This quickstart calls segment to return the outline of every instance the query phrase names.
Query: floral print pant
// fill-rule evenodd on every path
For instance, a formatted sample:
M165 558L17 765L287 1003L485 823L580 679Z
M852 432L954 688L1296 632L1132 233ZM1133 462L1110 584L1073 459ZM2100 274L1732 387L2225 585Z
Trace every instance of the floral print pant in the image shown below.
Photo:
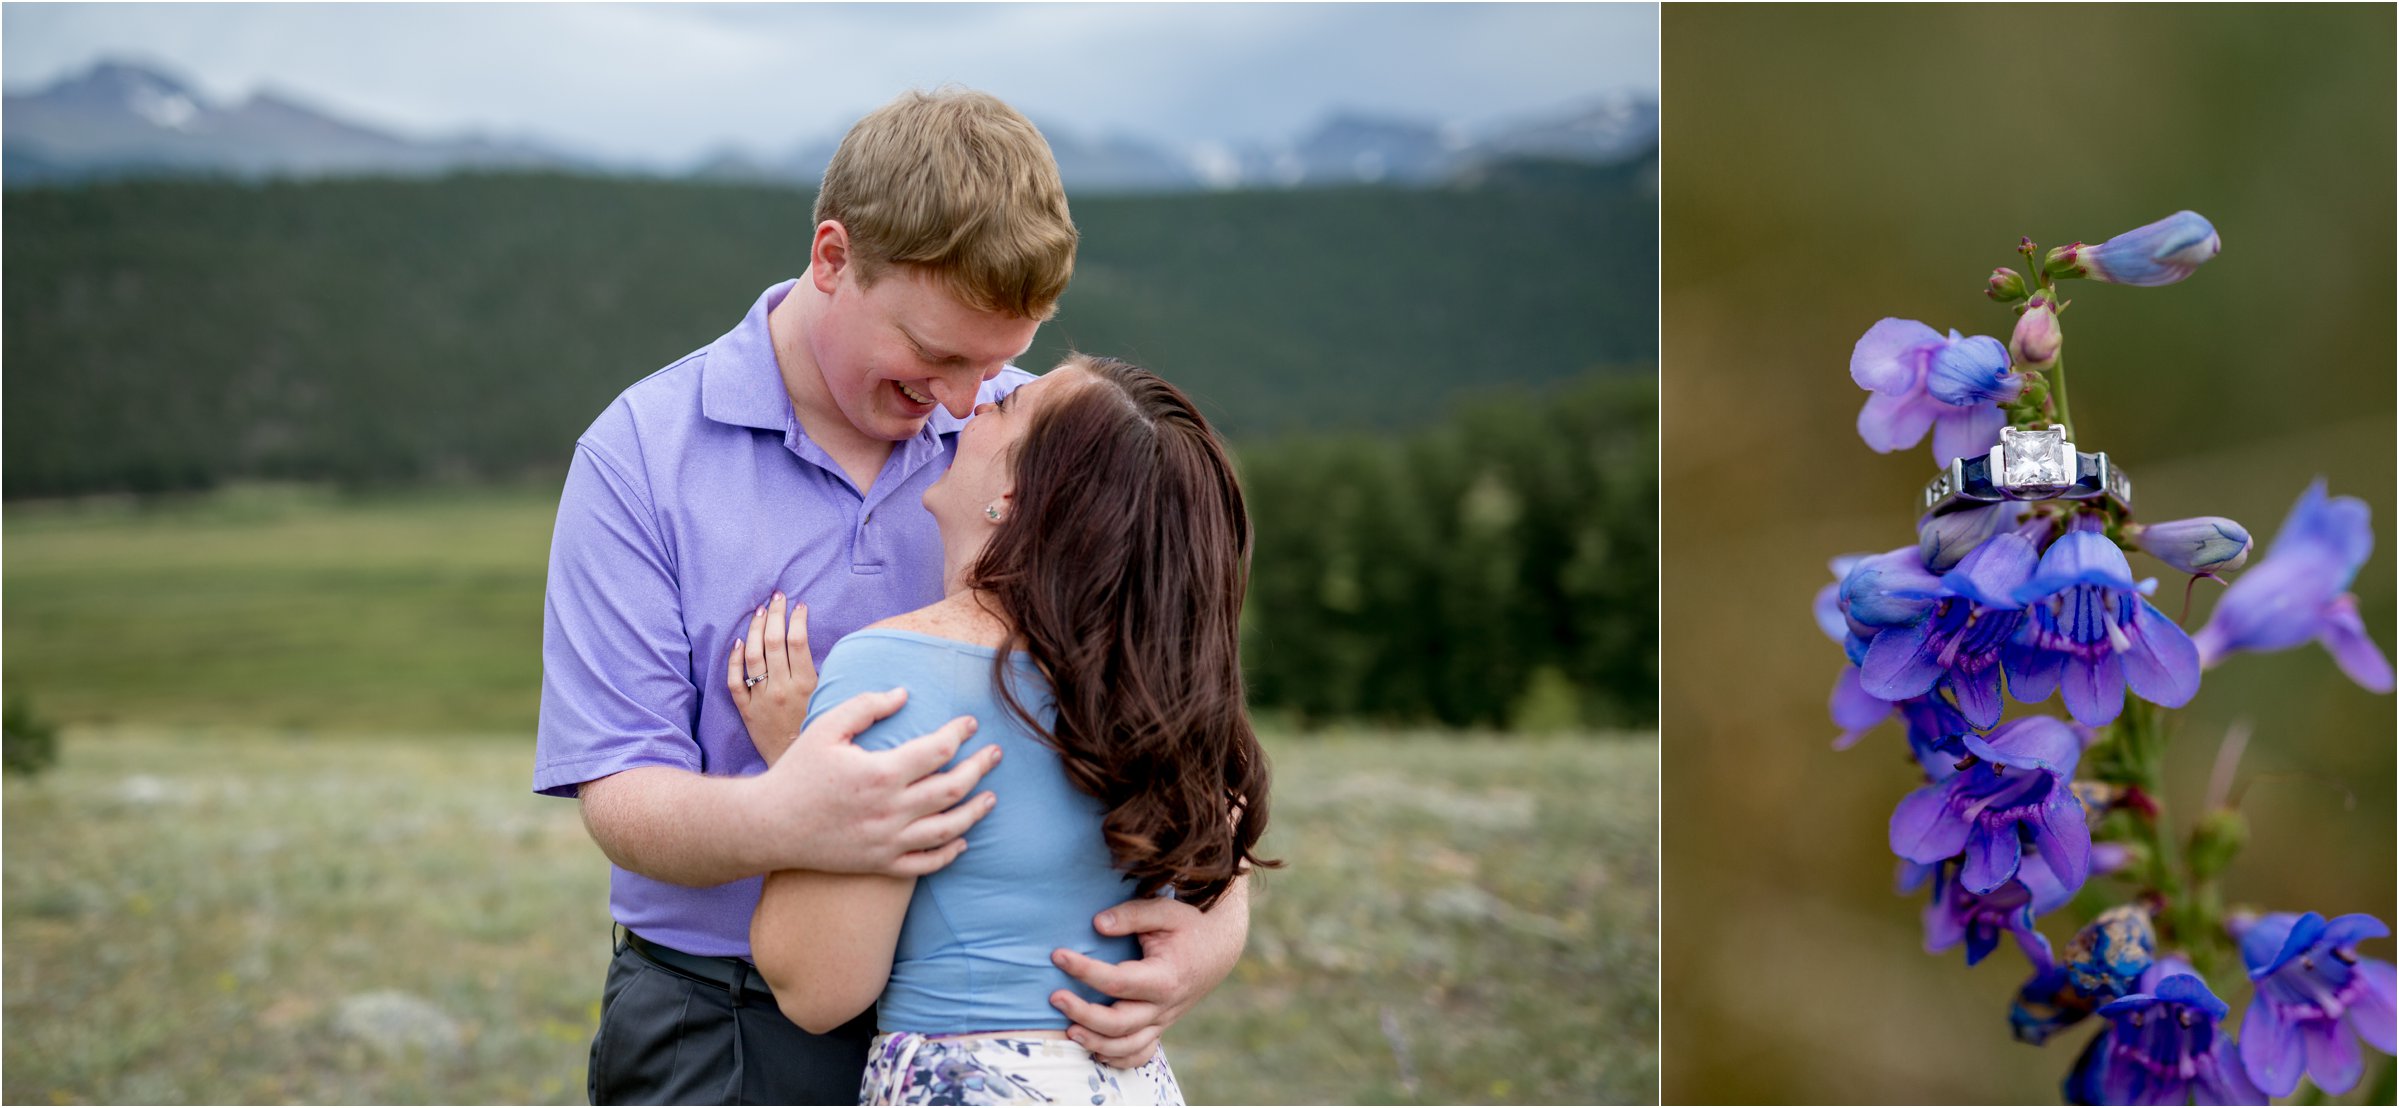
M1068 1040L977 1035L944 1037L888 1032L875 1038L859 1095L860 1104L965 1105L1037 1104L1106 1105L1183 1105L1183 1097L1162 1051L1141 1067L1122 1069L1100 1063L1081 1047Z

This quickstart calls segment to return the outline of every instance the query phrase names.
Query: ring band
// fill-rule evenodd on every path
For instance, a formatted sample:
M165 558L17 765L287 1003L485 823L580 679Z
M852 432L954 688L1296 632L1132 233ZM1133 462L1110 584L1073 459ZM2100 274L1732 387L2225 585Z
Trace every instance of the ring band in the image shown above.
M2133 491L2128 477L2102 452L2080 452L2066 439L2062 425L2039 429L2002 428L2001 441L1985 455L1952 460L1950 467L1927 484L1919 500L1918 511L1935 516L2005 501L2088 500L2104 498L2129 511Z
M743 682L745 688L752 688L769 680L769 674L759 674L754 676L745 675Z

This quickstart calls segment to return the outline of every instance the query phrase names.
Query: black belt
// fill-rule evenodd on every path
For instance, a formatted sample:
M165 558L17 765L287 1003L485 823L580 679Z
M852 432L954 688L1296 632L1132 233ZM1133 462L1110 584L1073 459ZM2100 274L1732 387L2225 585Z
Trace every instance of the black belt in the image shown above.
M739 998L744 992L754 992L771 996L771 991L752 964L736 958L694 955L646 940L631 930L620 926L619 933L623 938L623 945L631 947L640 956L663 969L724 988Z

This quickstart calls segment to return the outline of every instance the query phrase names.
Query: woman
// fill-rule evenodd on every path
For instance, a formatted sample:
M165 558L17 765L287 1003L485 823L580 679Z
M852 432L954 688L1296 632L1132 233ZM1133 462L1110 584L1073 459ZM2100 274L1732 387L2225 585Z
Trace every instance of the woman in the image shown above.
M861 746L885 748L963 714L981 723L960 759L996 742L1004 755L974 803L995 804L955 863L923 879L785 872L768 877L752 926L752 955L787 1016L813 1032L836 1027L878 1003L879 1030L861 1093L862 1103L1183 1103L1162 1054L1133 1070L1107 1066L1064 1036L1068 1021L1048 1000L1061 988L1107 1002L1050 964L1060 945L1109 962L1138 957L1136 941L1093 932L1092 915L1133 896L1173 895L1205 909L1250 867L1266 820L1267 766L1246 716L1236 647L1250 542L1242 496L1225 450L1186 396L1153 374L1121 362L1077 355L996 405L984 405L962 433L954 466L923 497L943 536L945 599L844 638L828 655L810 708L822 710L864 690L905 687L907 704L860 737ZM792 733L797 722L744 709L754 738Z

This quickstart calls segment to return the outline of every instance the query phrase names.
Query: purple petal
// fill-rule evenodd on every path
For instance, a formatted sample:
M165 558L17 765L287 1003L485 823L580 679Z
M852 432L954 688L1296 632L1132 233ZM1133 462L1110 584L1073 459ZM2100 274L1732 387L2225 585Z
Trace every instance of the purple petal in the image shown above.
M2144 597L2138 601L2128 639L2129 648L2120 655L2125 680L2134 693L2153 704L2176 709L2189 703L2199 689L2200 671L2198 649L2186 633Z
M2211 1021L2221 1020L2229 1014L2229 1007L2212 993L2204 981L2187 967L2183 967L2184 972L2165 975L2156 986L2154 994L2161 1001L2198 1008L2208 1016Z
M2006 672L2009 693L2022 704L2037 704L2045 701L2059 688L2065 657L2062 653L2022 644L2011 643L2002 649L2002 662Z
M1959 875L1960 885L1977 894L1990 893L2013 878L2021 859L2021 846L2014 824L1994 828L1977 822L1967 841L1965 861Z
M1955 947L1967 937L1965 921L1949 909L1946 896L1937 891L1930 903L1926 905L1921 915L1924 932L1923 950L1929 954L1939 954Z
M2339 593L2338 566L2322 558L2271 556L2236 579L2219 600L2203 630L2203 661L2211 665L2233 650L2268 652L2294 647L2320 634L2323 611Z
M1942 586L1987 608L2014 609L2022 605L2015 595L2030 580L2041 557L2031 540L2013 531L1996 535L1966 555L1955 568L1940 578Z
M2360 987L2349 1008L2349 1019L2366 1043L2384 1054L2399 1054L2399 1043L2394 1042L2395 1032L2399 1032L2399 999L2395 999L2394 967L2392 963L2376 959L2363 959L2354 968Z
M1968 408L1938 407L1933 430L1933 452L1936 465L1945 468L1958 458L1983 455L1998 443L2001 429L2005 424L2005 414L1995 405L1979 405Z
M2070 655L2063 665L2061 687L2065 704L2074 719L2087 726L2096 727L2110 723L2122 712L2125 686L2122 668L2115 656L2107 655L2090 662Z
M2067 904L2078 886L2067 886L2057 875L2046 852L2037 849L2022 856L2016 877L2032 896L2030 908L2035 915L2043 915Z
M2260 1090L2272 1096L2287 1096L2294 1090L2305 1065L2305 1056L2296 1022L2276 1018L2263 993L2254 998L2243 1019L2238 1049L2241 1062L2248 1076Z
M1849 620L1874 628L1917 622L1932 612L1937 602L1949 595L1937 577L1925 571L1916 548L1908 547L1858 560L1841 582L1840 600Z
M2219 1037L2214 1045L2200 1060L2199 1083L2192 1091L2192 1103L2204 1105L2266 1105L2268 1097L2250 1081L2244 1069L2233 1056L2232 1044Z
M2391 664L2368 635L2357 610L2354 595L2343 594L2324 610L2317 638L2333 656L2340 669L2361 687L2372 693L2387 694L2394 690L2394 676Z
M2019 946L2037 973L2045 972L2055 965L2054 953L2047 937L2038 931L2027 928L2018 928L2015 932Z
M2355 571L2369 557L2373 544L2370 507L2354 496L2328 497L2323 477L2314 480L2286 517L2268 551L2270 556L2291 556L2306 559L2318 558L2345 569L2345 575L2335 590L2346 590Z
M1998 665L1988 665L1972 671L1951 670L1948 677L1948 686L1955 696L1959 712L1975 727L1988 728L1998 723L2004 711L2004 703L2001 693L2001 674Z
M1928 352L1946 342L1940 332L1918 321L1886 318L1873 325L1855 344L1850 364L1853 381L1861 387L1879 393L1910 392L1919 384Z
M2303 917L2294 913L2269 913L2257 918L2238 937L2245 968L2253 980L2270 975L2290 958L2305 950L2313 942L2314 930L2293 949L2287 941Z
M1974 336L1946 344L1933 352L1925 379L1926 393L1943 403L1956 407L2013 402L2023 390L2023 379L2009 375L2009 358L2005 345L1990 336Z
M2015 599L2026 602L2055 594L2072 585L2087 584L2129 591L2137 588L2128 563L2121 549L2099 532L2076 530L2061 536L2041 557L2038 569L2030 580L2015 590Z
M2060 883L2068 890L2079 889L2088 879L2091 848L2090 831L2081 802L2061 782L2042 803L2035 818L2029 821L2034 847Z
M1889 828L1889 841L1894 854L1906 860L1926 864L1937 863L1958 855L1965 848L1969 827L1953 789L1944 785L1927 785L1913 791L1894 809Z
M2369 914L2351 913L2327 921L2318 942L2327 947L2351 946L2366 940L2388 936L2391 932L2381 920Z
M1887 701L1910 699L1930 692L1944 671L1936 650L1930 649L1935 620L1927 620L1904 627L1893 628L1877 636L1868 648L1861 669L1861 684L1865 691Z
M2016 769L2048 772L2055 776L2070 778L2081 750L2079 737L2065 724L2051 717L2031 716L2012 722L1985 735L1966 735L1963 739L1968 750L1983 760Z
M1879 453L1887 453L1915 446L1935 424L1937 418L1944 409L1929 398L1921 395L1897 395L1874 393L1862 406L1857 419L1857 430L1864 443Z
M1817 621L1820 629L1828 638L1836 642L1842 641L1847 635L1847 621L1839 606L1840 586L1837 580L1819 589L1812 601L1811 610Z
M1873 696L1861 686L1859 671L1853 668L1845 668L1833 688L1829 705L1831 719L1844 730L1834 743L1836 749L1845 749L1854 744L1864 732L1880 724L1892 715L1895 706L1890 702Z
M2324 1091L2337 1095L2352 1090L2363 1073L2363 1059L2356 1035L2344 1021L2310 1021L2299 1030L2305 1050L2308 1076Z

